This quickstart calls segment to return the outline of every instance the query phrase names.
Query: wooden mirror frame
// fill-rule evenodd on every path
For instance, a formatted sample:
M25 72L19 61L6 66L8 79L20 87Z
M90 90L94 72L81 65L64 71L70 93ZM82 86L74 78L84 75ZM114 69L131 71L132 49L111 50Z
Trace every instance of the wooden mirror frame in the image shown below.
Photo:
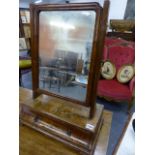
M30 5L31 23L31 31L32 59L32 72L33 92L33 97L35 98L41 94L44 94L57 97L66 100L70 101L74 103L80 104L87 107L90 107L90 117L93 116L95 110L96 100L97 83L99 78L100 72L100 64L102 52L104 44L104 40L106 33L107 25L107 21L109 6L109 1L107 0L104 2L104 6L103 8L97 3L82 3L52 4L43 4L39 5L33 4ZM90 10L96 12L96 20L95 24L92 50L91 57L90 69L89 71L87 89L85 102L83 102L70 98L58 95L59 94L52 93L39 88L39 36L39 13L42 11L64 11L62 10L67 11L73 10L77 11L81 10L82 11Z

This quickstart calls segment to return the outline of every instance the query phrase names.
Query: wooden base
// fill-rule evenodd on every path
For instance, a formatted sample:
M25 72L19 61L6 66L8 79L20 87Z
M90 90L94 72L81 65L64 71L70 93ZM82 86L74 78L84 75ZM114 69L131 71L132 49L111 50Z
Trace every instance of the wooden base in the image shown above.
M58 141L50 138L41 134L30 128L24 125L20 125L19 130L19 154L22 155L79 155L79 152ZM106 155L107 151L109 136L111 127L112 117L112 112L105 110L104 111L104 124L101 129L101 130L96 146L94 153L94 155Z
M20 118L20 122L25 125L30 127L44 134L49 137L57 140L80 152L80 154L88 155L92 155L94 152L98 138L99 135L103 124L103 106L98 104L96 105L96 109L95 116L91 119L90 120L87 116L89 109L85 108L82 107L84 106L73 104L58 98L45 95L42 95L35 99L29 100L26 102L21 104Z
M79 151L77 151L58 141L50 138L39 133L32 129L25 126L20 126L19 131L20 131L19 140L20 140L19 147L20 155L57 155L79 155ZM94 155L106 155L106 151L107 151L109 137L112 119L112 112L105 110L104 109L103 116L104 120L104 124L101 129L100 132L97 142L96 147L94 153ZM19 90L19 101L20 105L32 99L32 94L33 94L32 90L20 87Z

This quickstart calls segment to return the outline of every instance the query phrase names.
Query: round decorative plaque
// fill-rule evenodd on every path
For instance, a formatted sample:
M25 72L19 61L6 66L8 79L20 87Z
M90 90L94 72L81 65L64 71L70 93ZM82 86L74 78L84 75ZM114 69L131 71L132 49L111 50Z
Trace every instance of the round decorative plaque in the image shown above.
M125 65L121 67L118 71L117 76L117 80L122 83L126 83L130 81L134 75L134 69L133 65Z
M110 61L106 61L102 64L101 69L101 74L103 77L104 78L109 80L114 78L116 74L116 69L115 65L111 62Z

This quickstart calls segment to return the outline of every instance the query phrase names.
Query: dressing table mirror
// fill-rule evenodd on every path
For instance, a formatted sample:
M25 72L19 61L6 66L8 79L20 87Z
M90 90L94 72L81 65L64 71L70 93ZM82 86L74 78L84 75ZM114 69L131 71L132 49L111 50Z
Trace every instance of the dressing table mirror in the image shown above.
M98 3L46 4L34 5L33 3L30 7L31 17L32 59L33 95L34 99L23 104L22 108L22 112L20 115L21 122L26 125L52 138L56 139L81 152L81 154L93 154L101 127L103 124L103 106L96 104L96 96L97 82L99 77L100 63L101 56L106 29L109 4L109 1L105 0L103 9Z
M55 95L74 100L81 102L81 104L85 105L86 99L87 89L89 74L93 43L95 27L95 23L96 15L95 11L90 10L83 11L69 10L63 11L41 11L39 14L39 47L38 51L39 63L39 84L38 89L51 93L51 95L55 94Z

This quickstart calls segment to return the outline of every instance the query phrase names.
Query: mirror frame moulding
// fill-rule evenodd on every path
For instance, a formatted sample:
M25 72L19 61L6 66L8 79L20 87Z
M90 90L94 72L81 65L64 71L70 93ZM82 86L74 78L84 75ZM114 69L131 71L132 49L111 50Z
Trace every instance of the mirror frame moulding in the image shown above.
M98 3L80 3L58 4L32 4L30 5L31 25L31 34L32 56L32 78L33 94L33 98L35 98L41 94L44 94L60 98L78 104L85 106L89 108L90 108L90 117L92 117L95 111L96 100L97 84L98 80L100 76L100 65L104 43L104 39L106 34L107 24L107 20L109 8L109 0L105 0L107 1L104 1L104 5L103 9ZM75 99L62 96L45 90L39 88L39 13L42 11L74 11L72 10L79 11L88 11L86 10L95 11L96 13L96 17L93 40L90 67L88 77L88 82L86 91L86 98L84 102Z

